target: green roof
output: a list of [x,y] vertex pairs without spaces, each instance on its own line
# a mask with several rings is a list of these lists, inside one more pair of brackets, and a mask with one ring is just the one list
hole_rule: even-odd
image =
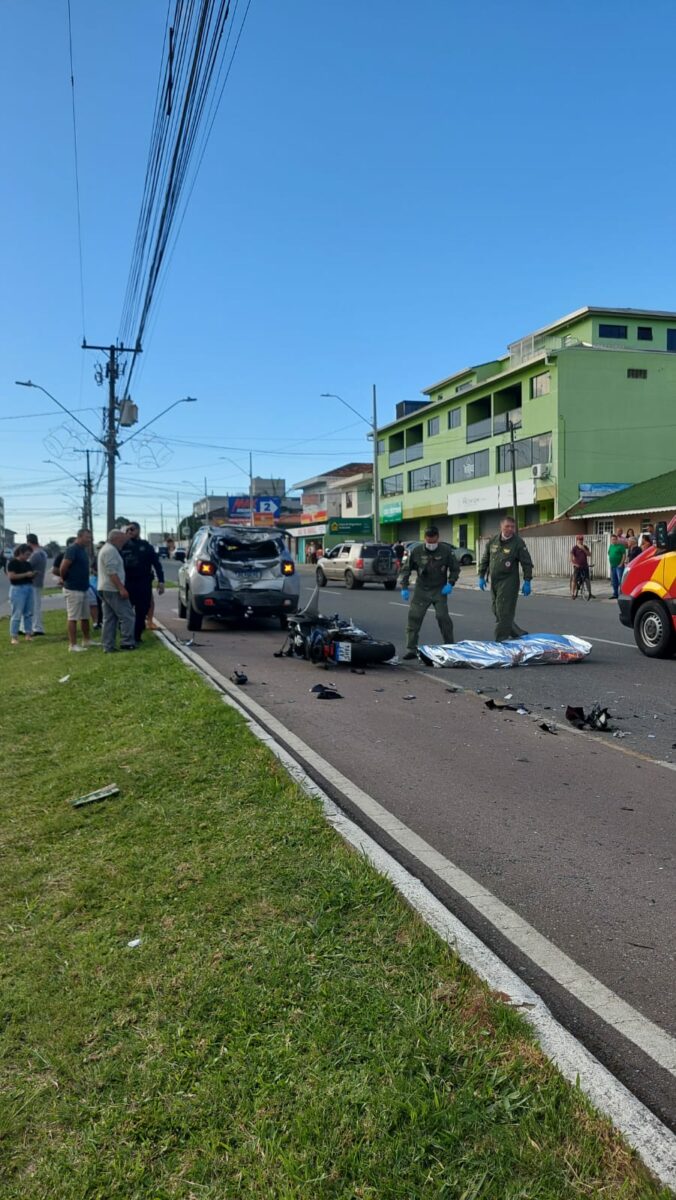
[[570,515],[578,518],[596,515],[607,516],[654,512],[662,510],[676,510],[676,469],[630,486],[610,495],[590,502],[576,505]]

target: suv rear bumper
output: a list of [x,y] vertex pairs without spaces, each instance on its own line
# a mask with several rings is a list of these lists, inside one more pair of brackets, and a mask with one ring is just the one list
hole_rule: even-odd
[[195,610],[205,616],[238,617],[248,612],[258,616],[275,616],[282,613],[293,614],[298,610],[299,596],[288,596],[276,588],[269,591],[258,590],[254,593],[241,594],[223,590],[215,590],[204,595],[191,595],[191,601]]

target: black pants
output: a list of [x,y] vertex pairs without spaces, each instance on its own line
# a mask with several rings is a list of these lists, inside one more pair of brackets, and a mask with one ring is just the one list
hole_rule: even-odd
[[125,585],[128,591],[130,600],[135,612],[135,641],[140,642],[145,626],[146,620],[152,601],[152,579],[145,581],[128,581]]

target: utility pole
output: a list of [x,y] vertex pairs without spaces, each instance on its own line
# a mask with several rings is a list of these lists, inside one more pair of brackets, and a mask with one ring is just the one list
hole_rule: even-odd
[[90,450],[86,449],[86,480],[85,484],[86,494],[86,516],[84,524],[93,534],[93,491],[90,466]]
[[116,397],[116,381],[119,374],[118,355],[125,353],[141,353],[140,343],[134,349],[120,345],[103,346],[90,344],[83,340],[82,348],[108,354],[108,361],[106,371],[108,378],[108,403],[106,413],[106,427],[103,441],[106,455],[107,475],[107,503],[106,532],[114,527],[115,519],[115,473],[116,459],[118,455],[117,418],[118,403]]
[[373,504],[374,524],[373,535],[376,542],[380,541],[380,516],[379,493],[378,460],[378,443],[376,386],[374,383],[372,394],[372,425],[373,447]]
[[249,499],[250,525],[254,526],[253,492],[252,456],[251,449],[249,452]]
[[180,538],[180,527],[181,523],[180,514],[180,500],[179,493],[177,490],[176,497],[176,540],[178,541]]
[[516,532],[518,535],[518,519],[517,496],[516,468],[515,455],[515,445],[514,434],[516,426],[509,417],[508,425],[510,436],[510,448],[512,479],[513,501],[513,513]]
[[161,502],[160,507],[160,524],[161,528],[160,531],[162,536],[164,536],[164,528],[163,509],[163,505]]

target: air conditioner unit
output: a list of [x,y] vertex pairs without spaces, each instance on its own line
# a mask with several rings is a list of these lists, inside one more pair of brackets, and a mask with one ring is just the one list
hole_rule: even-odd
[[532,479],[547,479],[550,475],[550,464],[534,464],[531,468]]

